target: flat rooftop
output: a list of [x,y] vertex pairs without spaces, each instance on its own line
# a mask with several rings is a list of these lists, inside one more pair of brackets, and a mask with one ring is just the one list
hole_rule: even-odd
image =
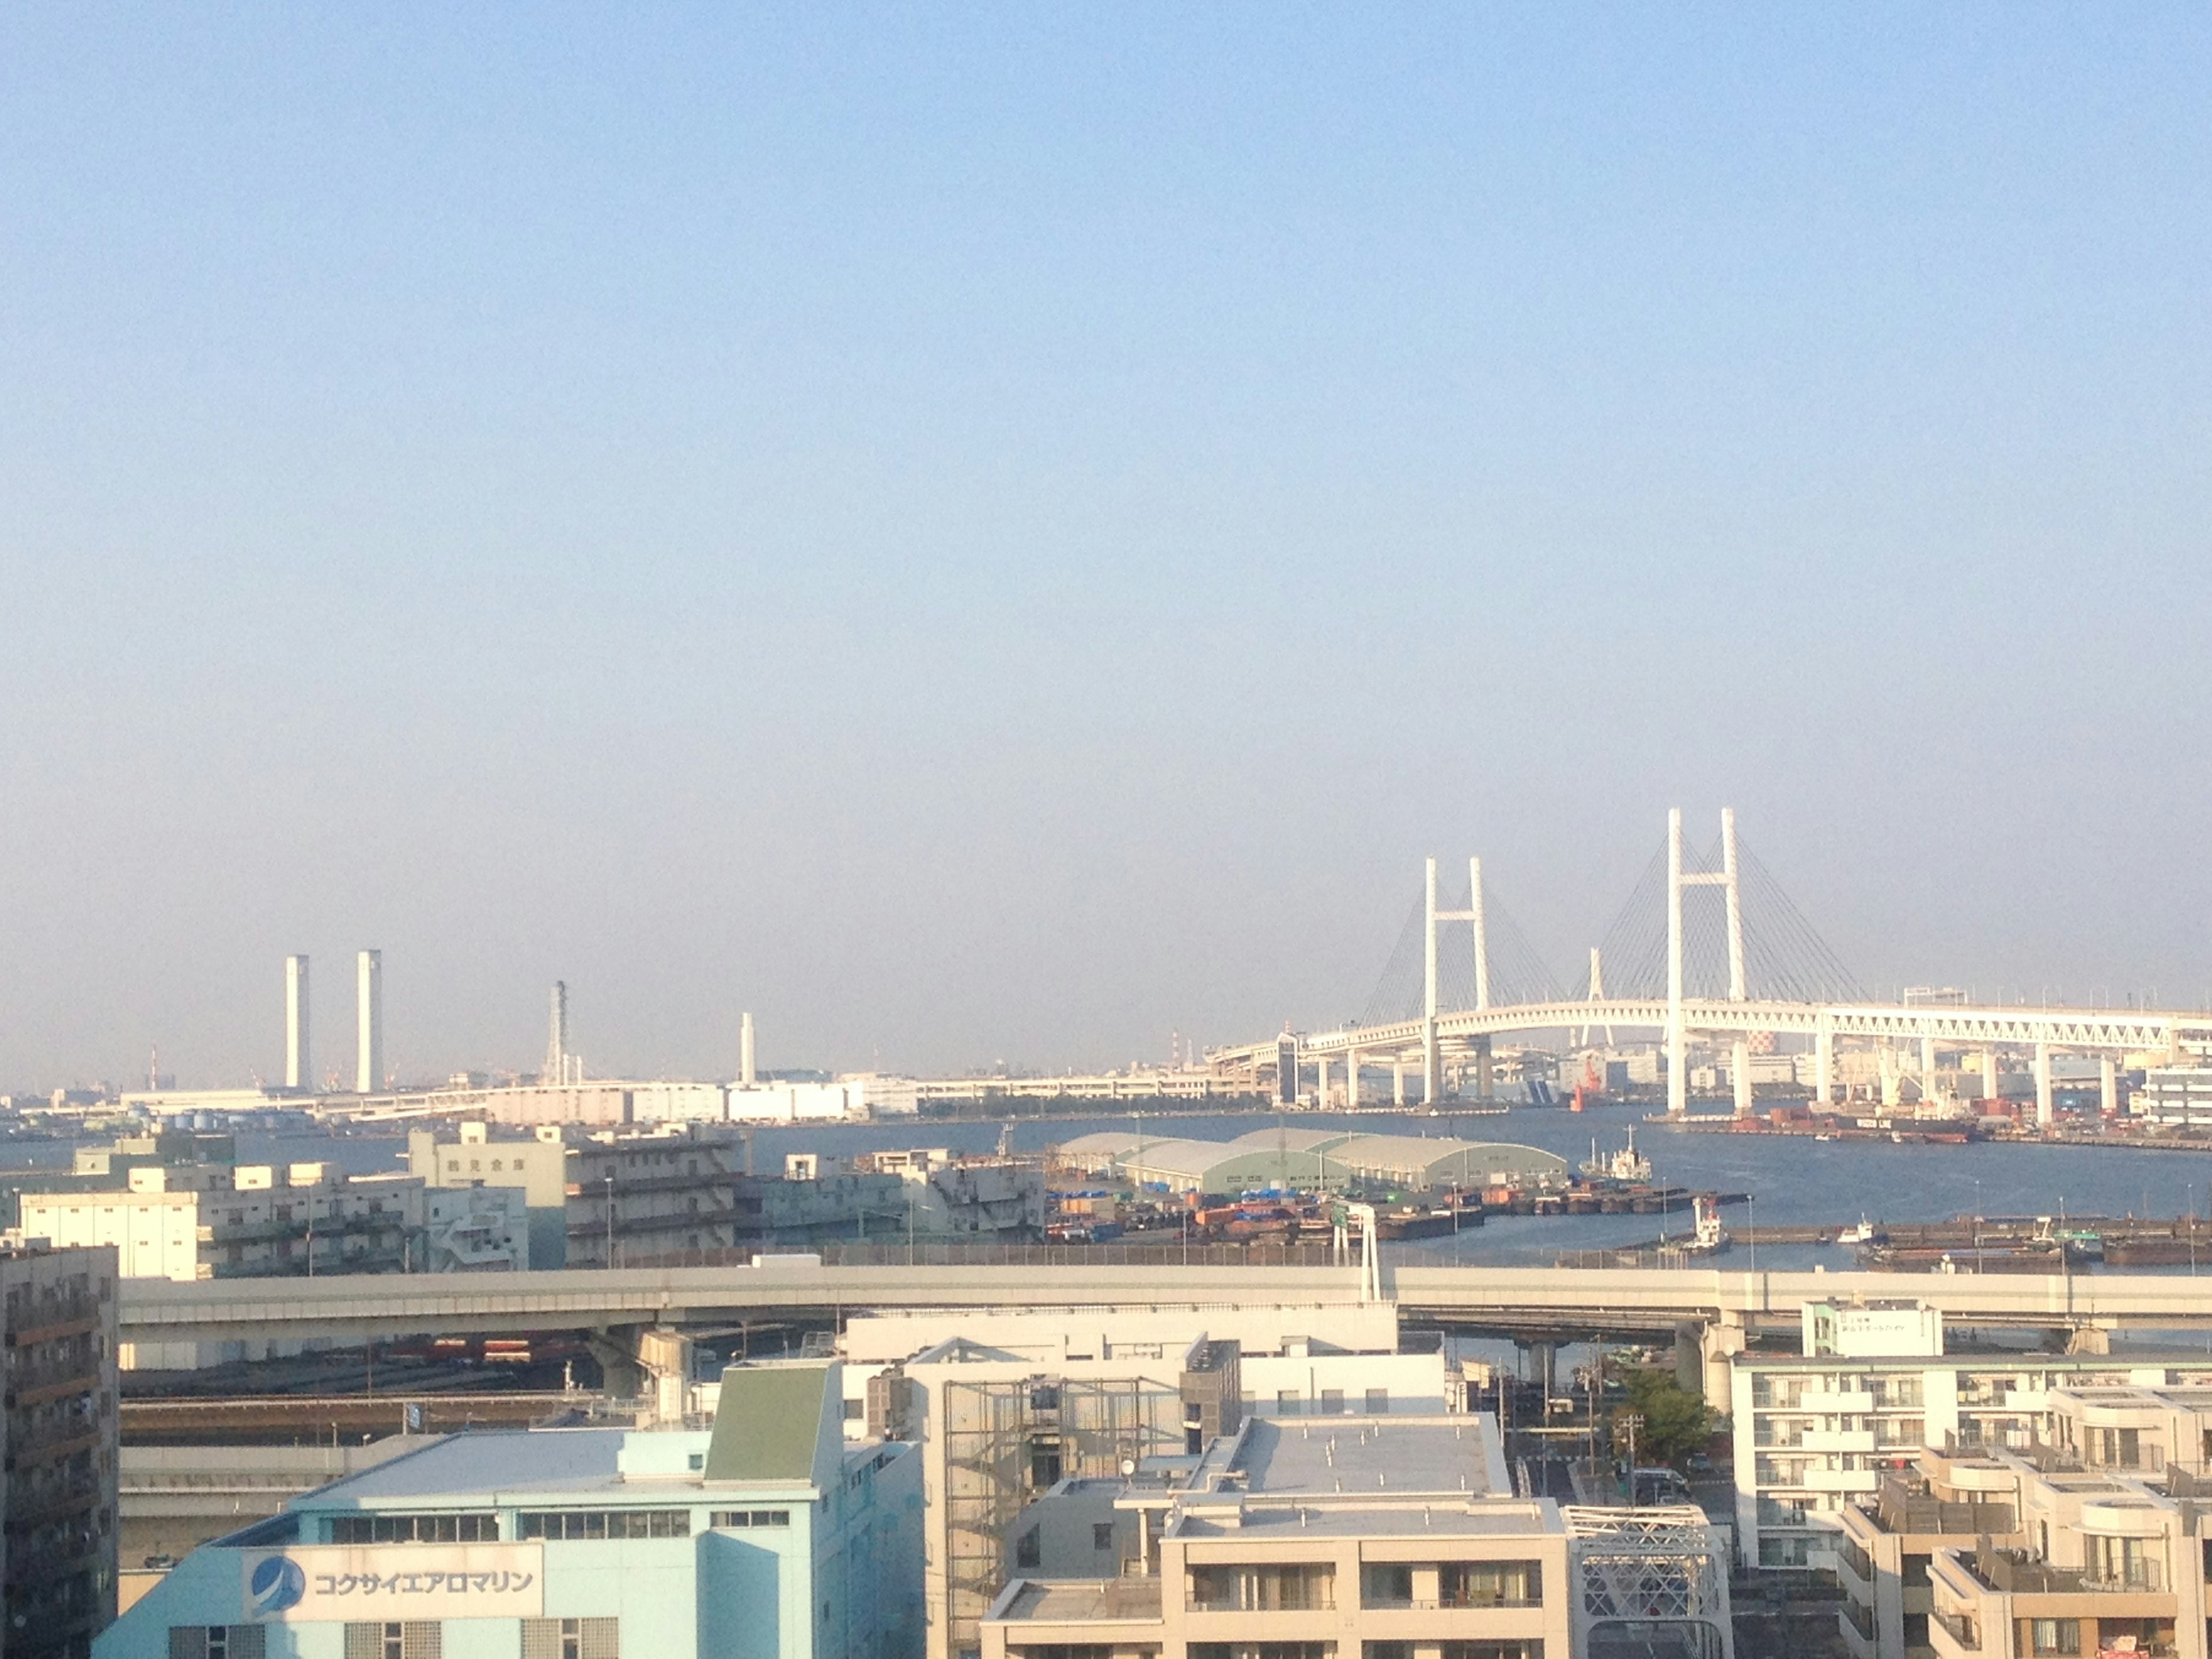
[[1344,1536],[1520,1536],[1562,1529],[1557,1514],[1540,1503],[1514,1500],[1406,1505],[1395,1507],[1346,1504],[1334,1499],[1322,1505],[1273,1507],[1248,1504],[1240,1516],[1186,1512],[1175,1523],[1176,1535],[1185,1538],[1252,1538],[1302,1534],[1310,1537]]
[[1162,1616],[1161,1581],[1157,1578],[1105,1580],[1024,1581],[1000,1616],[1009,1620],[1066,1623],[1159,1620]]
[[1430,1497],[1455,1501],[1510,1494],[1494,1443],[1495,1431],[1487,1418],[1470,1414],[1437,1417],[1346,1417],[1248,1419],[1244,1431],[1224,1448],[1225,1462],[1215,1466],[1212,1453],[1199,1465],[1193,1497],[1210,1488],[1224,1494],[1240,1488],[1255,1498]]
[[609,1428],[467,1432],[443,1437],[375,1467],[318,1489],[295,1501],[294,1509],[383,1505],[394,1502],[490,1498],[507,1494],[577,1495],[623,1487],[617,1460],[629,1430]]

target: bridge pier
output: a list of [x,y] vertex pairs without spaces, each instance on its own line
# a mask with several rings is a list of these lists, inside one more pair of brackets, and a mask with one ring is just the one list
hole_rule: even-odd
[[1488,1100],[1495,1097],[1495,1073],[1493,1058],[1493,1040],[1489,1034],[1481,1034],[1474,1039],[1473,1052],[1476,1065],[1477,1094],[1480,1098]]
[[2116,1063],[2110,1053],[2100,1057],[2100,1110],[2106,1118],[2117,1115],[2118,1109]]
[[1746,1036],[1739,1035],[1734,1042],[1731,1060],[1731,1079],[1735,1116],[1746,1119],[1753,1115],[1753,1098],[1750,1073],[1750,1046]]
[[1817,1017],[1815,1037],[1815,1082],[1814,1097],[1816,1103],[1825,1105],[1832,1101],[1834,1053],[1834,1033],[1832,1015],[1824,1008]]
[[1993,1046],[1983,1049],[1981,1056],[1982,1074],[1981,1097],[1985,1103],[1994,1103],[1998,1097],[1999,1072],[1996,1051]]
[[1677,1327],[1677,1379],[1688,1370],[1695,1375],[1698,1390],[1715,1413],[1725,1416],[1733,1413],[1733,1376],[1730,1359],[1747,1348],[1749,1334],[1740,1315],[1724,1310],[1717,1321],[1686,1322]]
[[2036,1044],[2034,1066],[2038,1128],[2047,1130],[2055,1123],[2051,1045],[2045,1042]]
[[1317,1109],[1325,1110],[1328,1107],[1331,1065],[1328,1055],[1316,1055],[1316,1086],[1314,1103]]
[[1346,1106],[1347,1110],[1358,1110],[1359,1104],[1361,1054],[1355,1048],[1348,1052],[1346,1061]]

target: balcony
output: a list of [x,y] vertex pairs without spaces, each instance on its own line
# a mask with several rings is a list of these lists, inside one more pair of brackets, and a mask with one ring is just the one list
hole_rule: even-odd
[[1807,1414],[1863,1416],[1878,1409],[1875,1397],[1871,1392],[1857,1391],[1837,1393],[1808,1391],[1800,1396],[1796,1410]]
[[1878,1490],[1886,1472],[1876,1469],[1850,1469],[1812,1468],[1805,1471],[1802,1482],[1803,1488],[1809,1491],[1845,1493],[1873,1493]]
[[1808,1431],[1802,1437],[1802,1445],[1805,1451],[1815,1453],[1871,1453],[1876,1449],[1875,1431],[1869,1429]]
[[[1980,1650],[1979,1633],[1974,1620],[1955,1613],[1938,1612],[1931,1616],[1930,1631],[1941,1630],[1952,1649],[1966,1653],[1975,1653]],[[1941,1653],[1943,1644],[1938,1644],[1936,1650]]]

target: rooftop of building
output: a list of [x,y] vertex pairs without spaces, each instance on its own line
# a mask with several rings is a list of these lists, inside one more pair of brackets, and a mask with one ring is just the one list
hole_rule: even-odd
[[1214,1441],[1192,1470],[1184,1497],[1187,1508],[1241,1503],[1254,1516],[1282,1509],[1296,1526],[1299,1504],[1364,1504],[1391,1510],[1402,1504],[1455,1505],[1510,1494],[1494,1426],[1486,1416],[1451,1415],[1433,1417],[1350,1416],[1307,1419],[1246,1419],[1236,1435]]
[[411,1451],[305,1494],[292,1505],[300,1510],[388,1506],[391,1503],[488,1498],[498,1494],[558,1493],[575,1496],[622,1486],[619,1458],[624,1442],[633,1431],[617,1427],[469,1432],[437,1437]]
[[[712,1431],[584,1428],[465,1432],[429,1438],[416,1449],[301,1496],[290,1505],[295,1510],[481,1504],[496,1507],[520,1499],[621,1498],[641,1504],[722,1486],[755,1486],[810,1482],[826,1437],[825,1409],[842,1414],[842,1392],[827,1364],[801,1361],[729,1366],[724,1372]],[[831,1439],[830,1456],[849,1466],[875,1458],[883,1448]]]
[[1185,1513],[1173,1526],[1174,1535],[1192,1540],[1224,1537],[1255,1538],[1287,1535],[1383,1537],[1433,1535],[1440,1537],[1518,1536],[1562,1529],[1557,1510],[1540,1502],[1514,1500],[1352,1504],[1332,1498],[1328,1502],[1279,1506],[1246,1504],[1238,1514]]
[[1057,1623],[1085,1623],[1104,1621],[1158,1620],[1162,1615],[1161,1581],[1156,1577],[1098,1580],[1018,1581],[994,1613],[999,1618]]

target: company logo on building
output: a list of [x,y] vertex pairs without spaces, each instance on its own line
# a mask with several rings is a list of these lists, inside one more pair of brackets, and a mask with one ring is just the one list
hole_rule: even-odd
[[283,1556],[270,1556],[254,1565],[249,1582],[249,1595],[253,1613],[262,1615],[283,1613],[299,1604],[307,1591],[307,1577],[300,1565]]

